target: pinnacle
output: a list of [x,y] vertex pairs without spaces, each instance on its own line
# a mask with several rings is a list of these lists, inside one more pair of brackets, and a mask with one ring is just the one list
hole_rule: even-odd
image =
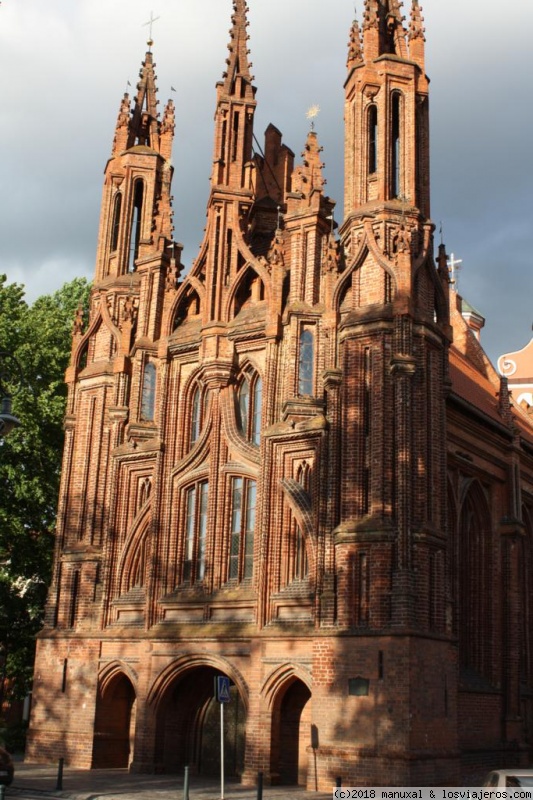
[[135,144],[145,144],[154,148],[157,135],[158,122],[156,77],[154,71],[153,55],[151,51],[147,51],[139,75],[139,81],[137,85],[137,91],[134,102],[134,108],[130,128],[130,137],[128,143],[129,148]]
[[379,20],[378,13],[379,15],[378,0],[365,0],[363,19],[363,30],[367,30],[371,28],[379,28]]
[[308,134],[304,151],[302,154],[303,161],[301,165],[296,168],[294,176],[294,187],[296,192],[301,192],[303,196],[309,198],[314,190],[322,191],[326,182],[323,176],[323,170],[324,164],[320,158],[320,154],[323,148],[319,145],[316,131],[312,130]]
[[232,26],[229,31],[230,37],[230,41],[228,45],[229,57],[225,60],[228,67],[223,76],[225,80],[225,86],[228,93],[232,93],[233,83],[238,73],[243,79],[249,83],[254,79],[250,72],[252,64],[248,60],[249,51],[247,47],[247,42],[249,37],[246,31],[248,26],[247,13],[249,9],[244,0],[233,0],[233,13],[231,18]]
[[409,31],[409,39],[412,40],[417,38],[421,38],[425,41],[424,33],[425,29],[423,25],[424,19],[421,13],[423,9],[419,4],[418,0],[413,0],[412,4]]
[[356,19],[354,19],[350,32],[350,39],[348,45],[348,54],[347,65],[348,69],[352,68],[355,65],[363,61],[361,35],[358,23]]

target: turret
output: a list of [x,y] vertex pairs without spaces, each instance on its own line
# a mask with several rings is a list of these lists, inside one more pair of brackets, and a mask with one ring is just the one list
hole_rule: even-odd
[[359,48],[357,24],[352,27],[348,60],[348,74],[345,86],[346,92],[346,158],[345,212],[348,218],[354,218],[362,207],[378,209],[389,203],[401,203],[404,215],[407,207],[417,211],[424,218],[429,217],[429,156],[428,81],[424,72],[424,37],[421,13],[417,0],[413,0],[409,30],[405,28],[398,0],[366,0],[362,29],[363,33],[362,54]]
[[95,282],[137,271],[140,261],[163,254],[167,243],[172,239],[172,215],[170,189],[172,170],[170,162],[174,130],[174,106],[172,100],[168,102],[161,122],[157,109],[157,92],[152,51],[148,50],[141,68],[132,110],[129,95],[125,94],[121,100],[110,159],[106,167],[101,213]]

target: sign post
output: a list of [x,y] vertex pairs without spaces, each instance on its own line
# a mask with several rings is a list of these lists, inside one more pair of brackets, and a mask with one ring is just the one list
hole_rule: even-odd
[[217,675],[215,683],[215,696],[220,705],[220,759],[221,781],[221,793],[220,800],[224,800],[224,707],[226,703],[230,702],[230,680],[227,676]]

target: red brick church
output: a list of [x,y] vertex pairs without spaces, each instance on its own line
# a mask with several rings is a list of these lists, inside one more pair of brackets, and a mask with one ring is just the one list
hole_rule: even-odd
[[329,789],[340,775],[344,785],[442,785],[458,783],[475,770],[528,762],[533,742],[533,426],[483,352],[477,336],[482,322],[452,289],[444,244],[435,251],[430,208],[428,83],[424,65],[425,35],[418,0],[412,0],[405,21],[399,0],[365,0],[362,23],[351,28],[345,87],[345,217],[337,230],[333,201],[325,193],[318,135],[311,129],[300,161],[270,124],[261,150],[253,145],[256,98],[248,57],[246,0],[234,0],[227,65],[217,87],[213,158],[205,235],[193,265],[184,265],[173,235],[171,194],[174,111],[172,100],[158,116],[152,51],[146,53],[135,96],[122,99],[104,185],[93,292],[87,320],[80,312],[74,326],[54,574],[44,628],[38,641],[28,758],[83,766],[209,773],[218,769],[218,705],[212,694],[215,675],[229,678],[231,699],[226,708],[226,771],[252,783],[260,770],[268,782]]

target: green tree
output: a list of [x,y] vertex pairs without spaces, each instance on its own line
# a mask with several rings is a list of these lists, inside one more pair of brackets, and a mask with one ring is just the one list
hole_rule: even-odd
[[22,424],[0,442],[0,695],[7,685],[14,696],[21,697],[27,692],[31,682],[35,636],[40,627],[53,556],[53,540],[61,464],[66,391],[64,376],[69,359],[73,319],[79,304],[87,307],[90,287],[86,279],[76,279],[52,294],[40,297],[31,306],[25,302],[23,285],[7,283],[6,276],[0,275],[0,351],[12,353],[20,365],[22,378],[19,384],[6,387],[13,395],[13,412]]

